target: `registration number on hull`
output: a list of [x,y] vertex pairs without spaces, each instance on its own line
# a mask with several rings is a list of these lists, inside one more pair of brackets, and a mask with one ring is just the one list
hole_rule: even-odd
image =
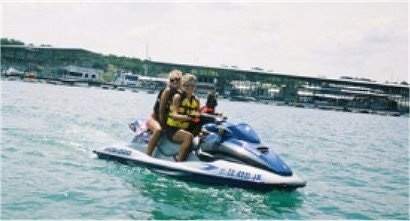
[[262,175],[260,174],[254,174],[252,173],[239,170],[231,169],[226,169],[220,168],[219,170],[219,174],[221,175],[230,177],[243,180],[259,181],[262,179]]
[[105,151],[116,154],[128,156],[131,155],[131,151],[126,149],[121,148],[109,147],[110,148],[105,148]]

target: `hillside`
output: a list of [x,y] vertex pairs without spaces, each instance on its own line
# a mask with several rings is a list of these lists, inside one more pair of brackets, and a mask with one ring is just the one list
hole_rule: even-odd
[[16,67],[23,71],[33,71],[41,75],[53,73],[59,73],[61,68],[70,65],[74,65],[89,68],[101,69],[106,71],[110,68],[120,69],[125,71],[129,71],[135,73],[141,73],[143,69],[141,60],[136,58],[122,57],[111,55],[105,55],[78,48],[58,48],[47,45],[35,46],[31,44],[26,44],[20,41],[12,39],[11,40],[2,38],[1,41],[1,62],[3,71],[9,67]]

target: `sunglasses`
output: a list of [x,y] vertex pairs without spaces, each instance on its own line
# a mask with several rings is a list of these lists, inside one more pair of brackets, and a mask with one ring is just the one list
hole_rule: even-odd
[[168,81],[173,82],[179,82],[180,80],[180,78],[170,78],[170,80]]

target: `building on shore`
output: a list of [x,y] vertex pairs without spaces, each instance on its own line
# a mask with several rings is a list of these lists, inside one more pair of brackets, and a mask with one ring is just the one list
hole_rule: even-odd
[[115,85],[120,86],[128,86],[139,87],[141,84],[140,80],[140,76],[139,75],[135,75],[132,73],[128,72],[126,73],[122,73],[118,74],[118,75],[114,83]]
[[85,68],[72,65],[70,65],[62,69],[65,70],[64,78],[67,79],[71,80],[88,81],[101,81],[101,76],[104,71],[99,69]]

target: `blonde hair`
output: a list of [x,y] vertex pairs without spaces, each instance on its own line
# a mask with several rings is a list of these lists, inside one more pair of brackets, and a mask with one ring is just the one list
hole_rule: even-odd
[[185,74],[182,78],[182,84],[183,86],[192,85],[196,85],[197,80],[196,76],[193,75],[189,73]]
[[180,78],[181,80],[182,76],[182,72],[180,70],[174,69],[176,70],[172,70],[169,74],[169,79],[173,78],[177,77],[175,78]]

